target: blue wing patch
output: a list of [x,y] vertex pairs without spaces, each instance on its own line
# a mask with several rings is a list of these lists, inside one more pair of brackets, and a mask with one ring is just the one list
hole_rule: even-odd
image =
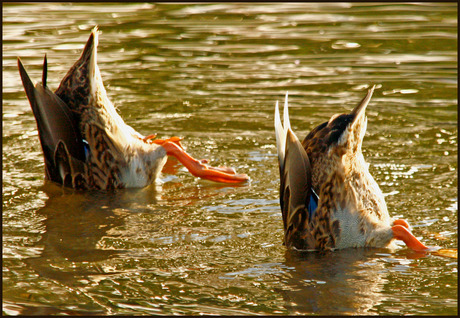
[[85,157],[87,160],[90,152],[90,148],[88,142],[84,139],[83,138],[83,142],[85,154]]
[[308,206],[308,210],[310,219],[313,217],[316,211],[318,204],[318,196],[312,188],[311,189],[311,193]]

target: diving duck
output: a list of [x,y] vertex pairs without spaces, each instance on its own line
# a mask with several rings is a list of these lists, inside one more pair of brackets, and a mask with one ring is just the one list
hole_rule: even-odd
[[288,111],[288,94],[286,93],[284,108],[284,126],[281,122],[277,101],[275,108],[275,130],[280,176],[280,203],[284,228],[284,244],[289,248],[300,250],[331,250],[352,247],[389,247],[395,238],[401,240],[410,248],[417,251],[424,251],[429,249],[410,232],[408,223],[404,220],[392,220],[389,215],[382,191],[369,172],[361,150],[363,138],[366,132],[367,122],[365,111],[373,93],[375,86],[373,86],[361,102],[348,114],[335,114],[327,121],[313,129],[301,143],[291,129]]
[[96,26],[92,31],[80,57],[67,73],[54,93],[47,87],[47,60],[45,54],[42,79],[42,83],[33,84],[19,58],[18,65],[21,78],[36,121],[45,163],[45,179],[76,189],[109,189],[147,186],[155,181],[167,159],[167,155],[176,157],[194,176],[218,182],[231,183],[240,183],[249,180],[247,174],[237,174],[234,169],[225,167],[214,167],[207,165],[208,161],[195,159],[185,152],[177,136],[165,140],[154,139],[155,135],[143,136],[124,122],[108,98],[97,63],[98,30]]

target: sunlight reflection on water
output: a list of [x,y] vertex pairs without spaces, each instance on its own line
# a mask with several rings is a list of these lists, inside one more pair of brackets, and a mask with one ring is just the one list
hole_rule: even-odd
[[[457,262],[445,255],[414,254],[399,243],[395,250],[345,250],[332,253],[289,253],[282,244],[283,232],[278,193],[279,181],[273,126],[274,105],[289,90],[292,127],[300,137],[335,113],[351,110],[371,84],[379,85],[368,109],[368,129],[362,148],[370,170],[384,192],[391,216],[408,219],[418,237],[428,244],[449,250],[457,247],[457,5],[453,3],[286,3],[255,4],[235,3],[209,4],[86,4],[37,3],[3,5],[3,313],[13,315],[88,314],[317,314],[324,315],[357,314],[457,314]],[[158,133],[159,137],[181,136],[186,150],[217,165],[227,165],[250,175],[252,181],[242,186],[229,186],[196,180],[175,160],[169,160],[158,184],[142,189],[107,192],[74,192],[43,181],[44,165],[35,123],[18,75],[16,57],[20,56],[33,80],[40,78],[44,53],[49,57],[48,84],[54,90],[80,52],[92,27],[97,24],[101,30],[98,61],[107,92],[125,121],[143,134]]]

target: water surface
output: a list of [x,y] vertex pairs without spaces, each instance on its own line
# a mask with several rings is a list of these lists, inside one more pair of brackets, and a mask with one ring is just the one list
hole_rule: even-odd
[[[397,249],[355,249],[324,253],[296,254],[282,247],[283,228],[278,201],[279,180],[273,124],[274,105],[289,90],[291,123],[300,138],[335,113],[352,110],[373,83],[378,85],[367,111],[368,129],[362,150],[372,173],[385,195],[391,216],[408,219],[415,235],[428,245],[454,249],[458,244],[457,225],[457,5],[453,3],[403,4],[399,3],[193,4],[84,4],[37,3],[3,5],[3,314],[323,314],[404,314],[457,315],[457,260],[430,254],[416,254],[399,244]],[[194,179],[174,158],[169,160],[156,186],[112,192],[77,192],[44,182],[44,164],[34,119],[20,81],[16,60],[19,55],[33,79],[40,80],[44,53],[48,56],[48,85],[54,90],[80,53],[94,24],[100,29],[98,62],[109,96],[126,122],[144,135],[155,133],[161,138],[180,136],[186,149],[197,158],[209,158],[214,165],[227,165],[251,176],[251,182],[237,187]]]

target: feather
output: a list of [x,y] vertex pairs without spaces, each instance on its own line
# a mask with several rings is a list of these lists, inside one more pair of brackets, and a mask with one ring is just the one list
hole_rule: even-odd
[[284,107],[284,112],[283,116],[284,122],[284,128],[285,134],[289,128],[290,130],[290,123],[288,109],[288,92],[286,92]]
[[54,158],[55,151],[59,142],[66,144],[70,155],[78,160],[85,161],[85,153],[83,141],[78,126],[78,122],[75,116],[66,104],[54,93],[46,87],[46,68],[47,64],[45,56],[42,80],[45,81],[44,85],[40,83],[33,84],[24,67],[20,59],[18,57],[18,65],[21,78],[35,118],[37,123],[37,127],[42,148],[45,158],[45,166],[49,179],[58,182],[62,182],[60,174]]
[[278,106],[278,101],[276,102],[275,111],[275,120],[274,124],[275,128],[275,133],[277,149],[278,159],[280,167],[281,168],[283,167],[284,163],[284,157],[285,145],[286,135],[283,126],[282,127]]
[[284,128],[282,124],[279,111],[278,102],[276,102],[275,111],[275,132],[281,181],[280,188],[280,204],[282,208],[283,223],[285,230],[285,244],[290,245],[295,238],[303,231],[314,214],[318,204],[318,197],[311,187],[311,171],[310,162],[308,156],[300,142],[291,129],[290,124],[288,106],[288,92],[286,94],[283,113],[284,121]]
[[368,91],[366,95],[362,100],[349,114],[353,116],[353,120],[352,122],[354,123],[360,118],[365,115],[364,114],[366,109],[369,102],[370,101],[374,91],[375,87],[375,85],[373,85]]
[[311,180],[311,168],[308,156],[296,136],[291,129],[287,129],[286,148],[285,167],[284,171],[285,177],[288,181],[286,185],[290,187],[289,209],[288,213],[292,213],[296,209],[301,206],[308,206],[308,202],[310,198]]
[[[220,182],[233,183],[246,182],[249,178],[244,174],[237,174],[233,168],[207,166],[203,160],[197,160],[186,153],[175,137],[165,140],[156,140],[152,142],[125,123],[108,98],[97,63],[98,30],[96,26],[92,31],[80,57],[69,70],[54,93],[46,87],[47,71],[47,60],[45,55],[42,83],[34,86],[19,58],[18,60],[19,72],[36,120],[41,144],[45,159],[46,177],[60,184],[78,189],[108,189],[128,187],[144,187],[154,182],[166,161],[166,155],[172,155],[182,159],[182,163],[195,175],[207,179]],[[167,151],[166,147],[172,151]]]
[[370,174],[361,151],[361,147],[367,124],[365,110],[371,98],[375,86],[373,86],[364,98],[350,113],[333,115],[330,119],[312,130],[301,144],[290,128],[286,96],[284,114],[284,127],[282,127],[277,103],[275,111],[275,127],[280,168],[280,201],[285,235],[284,242],[287,247],[303,250],[330,250],[338,248],[365,246],[386,247],[396,238],[404,240],[410,248],[425,249],[424,245],[418,242],[396,225],[392,228],[383,195],[378,185]]

